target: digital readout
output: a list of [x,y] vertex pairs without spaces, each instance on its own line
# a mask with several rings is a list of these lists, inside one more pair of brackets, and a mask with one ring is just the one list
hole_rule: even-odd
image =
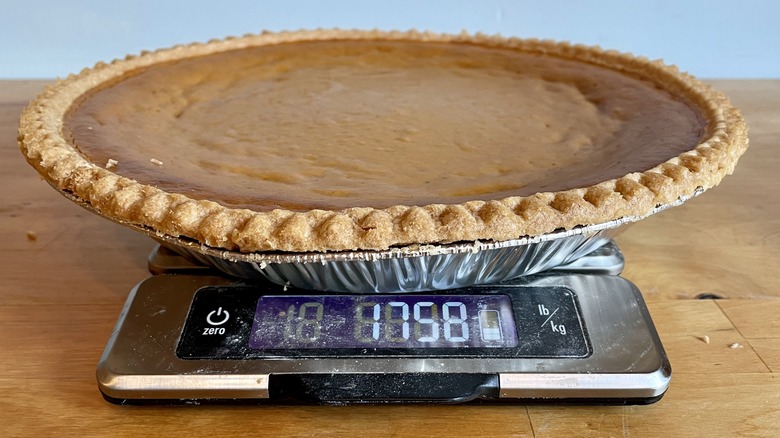
[[414,348],[517,347],[518,341],[510,297],[502,295],[342,295],[302,296],[263,296],[258,301],[249,344],[251,349]]

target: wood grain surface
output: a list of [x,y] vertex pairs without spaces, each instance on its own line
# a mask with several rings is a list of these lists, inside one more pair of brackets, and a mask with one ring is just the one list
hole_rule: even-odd
[[[0,436],[39,436],[47,433],[68,436],[272,435],[277,436],[665,436],[747,436],[770,437],[780,436],[780,222],[780,81],[713,81],[744,113],[750,127],[751,146],[734,173],[718,187],[691,201],[626,228],[616,239],[628,263],[622,275],[637,284],[645,297],[674,369],[671,386],[663,400],[653,405],[618,407],[521,405],[435,406],[361,406],[341,407],[261,406],[137,407],[111,405],[102,399],[95,382],[95,367],[130,288],[148,275],[146,258],[154,243],[147,238],[81,210],[44,183],[24,160],[16,145],[16,126],[23,107],[46,83],[33,81],[0,81],[0,238],[6,244],[0,294]],[[725,299],[695,299],[701,296],[717,296]]]

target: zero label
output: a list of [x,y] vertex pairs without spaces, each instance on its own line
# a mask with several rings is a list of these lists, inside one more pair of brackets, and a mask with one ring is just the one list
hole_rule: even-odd
[[202,335],[223,335],[227,332],[226,331],[224,327],[205,327],[203,330]]

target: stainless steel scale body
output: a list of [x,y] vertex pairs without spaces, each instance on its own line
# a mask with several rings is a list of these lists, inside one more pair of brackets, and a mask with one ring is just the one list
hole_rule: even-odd
[[[97,369],[99,389],[108,400],[119,403],[197,403],[217,401],[248,402],[364,403],[413,402],[455,403],[473,401],[565,402],[612,404],[647,404],[661,399],[669,384],[672,370],[638,289],[617,275],[622,268],[622,257],[612,244],[557,271],[498,284],[478,286],[458,291],[420,292],[430,300],[432,296],[509,295],[519,339],[518,348],[425,349],[403,348],[291,350],[253,350],[246,345],[257,325],[254,307],[259,297],[289,296],[307,293],[273,285],[248,283],[227,278],[173,254],[161,253],[150,259],[150,269],[157,274],[137,285],[131,292]],[[210,296],[193,304],[196,293]],[[237,300],[228,298],[235,291],[235,297],[251,297]],[[405,299],[416,294],[402,294]]]

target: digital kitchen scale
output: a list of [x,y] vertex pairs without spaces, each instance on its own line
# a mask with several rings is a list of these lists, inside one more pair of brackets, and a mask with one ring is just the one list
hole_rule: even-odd
[[639,291],[631,282],[617,276],[623,265],[622,256],[612,242],[593,253],[555,270],[502,283],[451,290],[413,293],[315,293],[269,283],[228,278],[160,247],[150,258],[150,270],[156,274],[137,285],[130,294],[98,366],[97,375],[100,390],[107,400],[120,404],[229,402],[270,403],[298,402],[324,404],[366,403],[559,402],[614,404],[647,404],[660,400],[670,383],[671,367]]

